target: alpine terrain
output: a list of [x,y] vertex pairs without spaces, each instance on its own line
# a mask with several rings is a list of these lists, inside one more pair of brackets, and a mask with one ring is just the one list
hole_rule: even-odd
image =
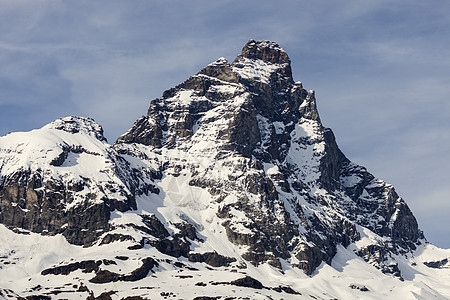
[[102,127],[90,118],[72,116],[57,120],[37,130],[9,134],[0,138],[0,299],[356,299],[450,299],[450,250],[439,249],[426,241],[411,210],[391,185],[375,177],[365,168],[350,161],[340,150],[331,129],[323,127],[317,110],[314,90],[305,90],[301,83],[293,80],[288,54],[274,42],[250,40],[232,63],[220,58],[150,103],[148,113],[139,119],[111,145],[104,139]]

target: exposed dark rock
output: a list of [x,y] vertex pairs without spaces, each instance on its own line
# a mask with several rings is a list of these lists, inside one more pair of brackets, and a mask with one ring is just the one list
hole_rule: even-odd
[[158,218],[154,215],[141,215],[143,223],[147,226],[148,230],[146,232],[157,238],[165,238],[170,236],[169,232],[167,230]]
[[424,263],[427,267],[439,269],[440,268],[442,268],[448,264],[449,260],[446,258],[439,261],[425,262]]
[[125,261],[129,259],[129,257],[125,256],[116,256],[115,258],[120,260]]
[[185,279],[192,278],[194,277],[191,275],[176,275],[174,276],[181,279]]
[[271,288],[271,289],[276,291],[280,293],[283,292],[290,294],[297,295],[302,295],[302,294],[292,289],[291,287],[287,286],[277,286],[279,287]]
[[201,241],[198,237],[197,235],[197,231],[193,225],[189,223],[185,222],[181,222],[183,223],[176,223],[175,226],[180,230],[180,234],[176,234],[180,237],[186,237],[193,241],[196,240]]
[[[354,203],[347,203],[343,204],[347,212],[347,217],[353,221],[358,221],[359,225],[366,227],[382,236],[387,236],[391,238],[395,244],[403,249],[402,251],[415,250],[415,245],[419,240],[424,238],[422,231],[419,230],[417,221],[408,207],[402,198],[400,198],[393,187],[381,181],[376,179],[364,168],[342,160],[343,165],[340,171],[340,181],[347,194],[354,200]],[[368,200],[361,196],[364,190],[374,199],[379,199],[383,201]],[[377,220],[360,217],[368,214],[378,216]],[[354,178],[352,184],[349,183],[347,178]]]
[[222,58],[202,69],[198,74],[202,74],[207,76],[216,78],[220,80],[232,83],[238,83],[239,79],[237,75],[232,70],[230,65],[226,60]]
[[135,281],[140,280],[146,277],[153,267],[158,266],[159,266],[158,262],[156,261],[152,258],[149,257],[142,260],[143,264],[138,268],[132,271],[131,274],[123,276],[124,277],[120,280],[127,281]]
[[[275,262],[278,257],[285,258],[289,257],[288,245],[294,236],[298,234],[298,230],[290,219],[288,214],[285,210],[283,204],[277,201],[277,208],[279,213],[283,220],[275,218],[273,214],[262,214],[253,206],[249,204],[247,200],[243,199],[235,204],[226,205],[218,212],[218,216],[225,219],[233,219],[233,215],[229,213],[232,208],[245,212],[251,223],[243,225],[252,231],[252,233],[243,233],[236,229],[230,220],[223,222],[229,240],[236,245],[247,245],[250,249],[242,256],[255,265],[269,261]],[[275,208],[275,203],[264,197],[262,204],[264,210],[273,211]],[[259,184],[265,185],[264,181],[259,181]],[[259,190],[267,190],[263,186]],[[274,253],[271,255],[266,253],[268,252]]]
[[277,43],[270,41],[261,41],[249,40],[242,50],[240,55],[236,58],[235,62],[240,60],[242,57],[254,60],[262,60],[262,61],[274,64],[290,64],[290,60],[287,54]]
[[316,246],[312,247],[308,245],[304,244],[300,244],[300,249],[296,252],[295,257],[300,261],[298,267],[302,269],[307,275],[311,275],[314,271],[321,263],[323,260],[323,254],[321,250]]
[[143,237],[139,242],[139,243],[132,245],[126,248],[129,250],[138,250],[143,248],[145,244],[145,240]]
[[13,227],[22,228],[33,232],[53,234],[62,233],[69,242],[80,245],[90,245],[105,231],[110,230],[109,220],[111,211],[116,210],[125,211],[136,207],[135,201],[130,194],[127,202],[104,198],[102,203],[92,204],[88,199],[98,197],[93,194],[87,194],[87,200],[67,210],[65,206],[73,201],[75,194],[94,184],[90,179],[64,184],[61,179],[43,179],[42,169],[32,173],[27,169],[0,180],[0,218],[0,223]]
[[81,284],[78,289],[77,291],[80,292],[86,292],[90,293],[90,290],[85,285]]
[[163,299],[167,299],[167,297],[173,297],[176,295],[172,292],[162,292],[159,294],[163,297],[165,298]]
[[388,253],[388,249],[379,245],[369,245],[365,247],[360,249],[357,254],[361,257],[366,261],[371,262],[375,262],[380,263],[386,259],[386,254]]
[[32,296],[28,296],[24,298],[20,297],[18,299],[35,300],[49,300],[53,299],[49,296],[45,295],[30,295]]
[[142,260],[142,265],[138,268],[134,270],[129,274],[124,275],[115,273],[107,270],[101,270],[96,272],[96,276],[89,280],[90,282],[95,283],[99,283],[99,284],[112,282],[123,281],[137,281],[145,278],[152,269],[154,267],[159,265],[157,261],[149,257]]
[[197,286],[203,286],[201,287],[207,286],[207,284],[203,282],[198,282],[194,285]]
[[[41,272],[41,275],[47,275],[51,274],[56,275],[67,275],[74,271],[81,269],[84,273],[88,273],[95,272],[96,274],[89,282],[96,283],[106,283],[120,281],[136,281],[145,278],[152,268],[159,265],[153,258],[148,257],[142,260],[142,265],[138,268],[133,271],[129,274],[124,275],[115,273],[107,270],[101,270],[100,267],[103,261],[93,261],[93,260],[78,262],[67,265],[59,266],[52,268],[46,269]],[[125,257],[115,257],[118,259],[125,260]],[[104,265],[109,265],[111,261],[107,261],[109,262]],[[112,263],[116,264],[113,260]]]
[[179,268],[183,268],[187,266],[181,262],[177,261],[175,263],[174,261],[174,266]]
[[149,244],[156,248],[159,251],[163,253],[174,257],[178,257],[182,256],[187,257],[190,250],[190,242],[187,241],[183,238],[179,238],[176,236],[167,239],[155,240],[149,241]]
[[245,277],[235,280],[229,283],[232,285],[243,287],[246,287],[258,289],[263,289],[264,287],[261,282],[249,276],[245,276]]
[[[415,249],[414,243],[418,241],[418,239],[423,238],[423,234],[418,228],[418,224],[416,219],[405,202],[395,194],[398,197],[395,203],[396,213],[395,219],[392,226],[391,232],[391,236],[394,241],[400,246],[406,249]],[[391,219],[392,221],[392,214]]]
[[382,266],[381,271],[385,274],[391,274],[396,277],[398,277],[401,281],[405,281],[404,280],[401,275],[401,272],[399,268],[397,263],[392,263],[394,264],[384,265]]
[[150,298],[144,298],[140,296],[129,296],[121,299],[122,300],[147,300]]
[[212,286],[213,285],[233,285],[243,287],[253,288],[257,289],[261,289],[265,288],[260,281],[257,280],[249,276],[245,276],[245,277],[237,279],[233,281],[229,282],[210,282]]
[[74,271],[81,269],[84,273],[97,272],[99,269],[99,267],[102,263],[102,261],[86,260],[88,261],[83,261],[55,267],[46,269],[41,272],[41,275],[50,275],[48,274],[57,275],[67,275]]
[[352,289],[356,289],[359,290],[363,292],[366,292],[370,290],[365,286],[363,285],[354,284],[350,284],[350,286],[348,286]]
[[116,282],[120,280],[122,275],[106,270],[101,270],[96,273],[95,277],[91,278],[89,281],[92,283],[102,284],[105,283]]
[[204,262],[214,267],[230,266],[229,265],[229,264],[236,261],[236,260],[237,259],[228,257],[221,255],[216,252],[208,252],[204,253],[189,253],[188,257],[189,261],[196,262]]
[[91,118],[71,116],[65,118],[59,119],[48,125],[53,128],[75,134],[76,133],[83,133],[94,136],[96,138],[101,141],[106,141],[106,139],[103,135],[103,128],[98,124]]
[[320,166],[320,181],[325,188],[332,191],[337,189],[341,187],[340,180],[340,173],[344,165],[349,165],[349,160],[345,156],[340,150],[336,142],[334,134],[331,129],[324,129],[325,147],[325,153],[326,153],[322,159]]
[[114,233],[107,233],[103,238],[100,244],[100,245],[107,244],[117,241],[120,241],[133,240],[132,236],[120,234]]
[[55,158],[50,162],[50,165],[55,166],[60,166],[64,163],[67,158],[69,153],[69,149],[67,147],[63,147],[63,151]]
[[103,259],[102,261],[104,265],[117,265],[117,263],[113,260]]
[[[155,125],[149,124],[149,116],[143,116],[135,122],[130,130],[125,134],[119,137],[116,143],[138,143],[146,145],[151,145],[157,147],[161,147],[162,128],[156,124]],[[157,120],[161,119],[155,113]]]

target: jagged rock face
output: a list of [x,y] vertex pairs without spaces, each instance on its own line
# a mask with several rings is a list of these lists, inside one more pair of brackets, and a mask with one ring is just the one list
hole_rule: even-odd
[[49,124],[49,127],[74,134],[78,133],[82,133],[91,136],[100,141],[106,141],[106,139],[103,135],[103,128],[92,119],[91,118],[71,117],[67,117],[61,119],[55,120],[53,123]]
[[276,43],[265,41],[249,41],[231,65],[223,58],[209,65],[183,83],[163,93],[163,97],[152,101],[147,115],[138,120],[128,132],[119,138],[114,146],[119,152],[138,157],[146,156],[150,165],[155,166],[168,176],[187,176],[191,187],[207,190],[212,198],[200,210],[212,210],[225,228],[227,239],[236,245],[248,247],[241,257],[254,264],[267,262],[280,267],[280,259],[286,260],[299,267],[309,274],[323,261],[330,263],[338,245],[347,246],[361,237],[356,225],[366,227],[385,238],[388,253],[413,249],[416,242],[423,237],[412,214],[390,185],[376,179],[362,167],[352,164],[339,149],[331,130],[323,128],[317,109],[314,91],[306,91],[300,82],[293,82],[289,56]]
[[144,186],[137,181],[138,176],[126,167],[127,162],[122,158],[107,144],[101,127],[90,118],[68,117],[56,121],[40,129],[27,133],[14,133],[1,138],[0,149],[1,170],[0,187],[0,222],[5,225],[42,233],[52,234],[61,233],[72,243],[86,245],[93,243],[104,232],[109,230],[110,212],[115,210],[124,211],[136,208],[135,195]]
[[[50,234],[63,233],[70,242],[89,246],[95,241],[105,245],[117,241],[133,241],[130,251],[148,247],[176,258],[183,256],[191,262],[203,262],[214,267],[222,266],[244,268],[249,263],[256,265],[267,263],[280,269],[287,265],[301,269],[309,275],[323,262],[330,264],[339,246],[353,245],[357,254],[386,272],[397,270],[387,258],[392,254],[411,251],[423,236],[411,211],[391,186],[377,179],[364,168],[353,163],[340,151],[332,131],[323,127],[317,109],[314,91],[304,89],[301,82],[294,82],[288,54],[274,42],[252,40],[247,43],[240,54],[231,64],[222,57],[151,102],[148,112],[111,146],[106,143],[99,125],[87,118],[66,118],[59,120],[24,138],[12,135],[3,137],[0,143],[0,222],[9,226]],[[361,246],[354,246],[364,233],[368,230],[378,237]],[[20,145],[17,141],[34,135],[36,140],[46,141]],[[24,150],[31,147],[38,150],[30,155]],[[126,278],[107,273],[108,278]]]

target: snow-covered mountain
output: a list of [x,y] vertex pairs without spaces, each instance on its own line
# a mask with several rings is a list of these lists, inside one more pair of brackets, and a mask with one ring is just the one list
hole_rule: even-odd
[[411,211],[392,186],[376,178],[363,167],[353,163],[339,150],[332,131],[323,127],[317,111],[314,90],[306,91],[300,82],[294,82],[288,54],[274,42],[252,40],[245,45],[241,53],[231,64],[224,58],[219,59],[151,102],[148,112],[112,145],[107,143],[101,127],[90,118],[72,117],[60,119],[40,129],[24,133],[12,133],[0,138],[0,281],[0,298],[18,298],[181,299],[450,299],[450,250],[444,250],[427,243]]

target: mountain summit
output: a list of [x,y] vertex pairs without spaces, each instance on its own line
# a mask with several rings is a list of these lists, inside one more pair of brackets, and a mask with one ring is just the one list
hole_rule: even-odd
[[[61,292],[61,282],[71,283],[62,293],[67,297],[77,295],[140,299],[171,296],[189,299],[215,299],[233,295],[227,286],[232,285],[237,297],[265,298],[302,297],[356,299],[361,292],[368,292],[370,297],[409,295],[411,300],[418,294],[437,297],[450,294],[449,288],[414,275],[445,271],[450,251],[438,249],[427,243],[411,211],[392,186],[376,178],[363,167],[353,163],[340,151],[332,131],[322,125],[317,109],[314,90],[306,91],[301,83],[293,80],[289,56],[275,42],[250,40],[231,64],[224,58],[220,58],[150,103],[149,111],[112,145],[107,144],[100,126],[89,118],[71,117],[58,120],[40,129],[25,133],[15,133],[0,138],[0,222],[15,232],[0,226],[6,237],[19,239],[21,244],[7,243],[0,249],[6,253],[0,275],[13,271],[5,263],[16,260],[19,264],[11,281],[0,279],[0,295],[38,295],[47,290]],[[26,243],[44,244],[51,239],[64,247],[65,252],[42,246],[33,259],[23,254],[36,248]],[[401,288],[388,290],[387,282]]]
[[[352,163],[339,150],[331,130],[323,128],[317,111],[314,91],[305,91],[300,83],[293,82],[289,56],[276,43],[265,41],[260,42],[250,41],[231,65],[225,59],[220,59],[176,87],[165,92],[162,98],[152,101],[148,114],[136,122],[129,132],[119,138],[114,147],[120,152],[135,154],[142,149],[142,145],[151,146],[145,150],[150,161],[164,162],[164,172],[174,173],[179,166],[180,155],[186,159],[178,173],[189,179],[189,186],[210,190],[206,205],[218,215],[221,224],[225,226],[228,240],[237,245],[249,247],[242,257],[256,265],[265,262],[281,267],[280,259],[294,259],[299,267],[310,275],[323,260],[330,264],[338,245],[346,246],[360,238],[356,225],[363,226],[385,238],[386,242],[375,245],[383,252],[407,252],[415,249],[415,245],[422,236],[415,219],[405,203],[395,192],[393,187],[375,178],[363,168]],[[368,252],[367,259],[381,260]],[[380,262],[379,267],[387,271],[387,267]],[[185,199],[195,204],[199,199]],[[161,155],[155,155],[160,148],[164,150]]]

